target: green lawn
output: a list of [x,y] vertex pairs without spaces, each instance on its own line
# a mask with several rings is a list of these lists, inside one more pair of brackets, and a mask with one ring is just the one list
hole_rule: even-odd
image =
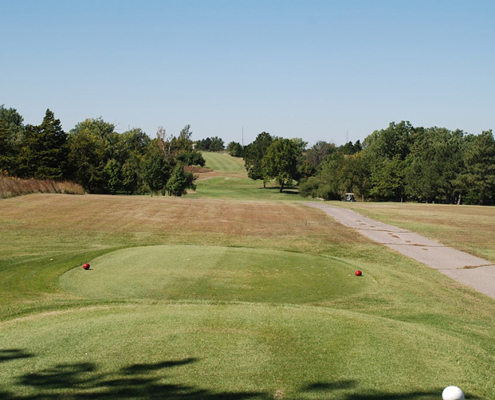
[[213,169],[220,172],[232,172],[245,174],[246,172],[244,165],[244,159],[237,157],[231,157],[228,153],[222,152],[202,152],[203,157],[206,162],[205,167]]
[[[185,197],[30,195],[0,201],[0,397],[8,400],[69,399],[333,399],[337,400],[391,399],[439,399],[444,386],[459,385],[471,399],[491,399],[495,386],[495,301],[480,294],[424,266],[365,239],[298,201],[276,201],[293,195],[278,194],[276,190],[249,188],[263,193],[264,198],[248,194],[247,182],[234,180],[228,185],[232,195],[221,194],[221,184],[211,184],[209,198],[191,195]],[[90,261],[91,269],[85,272],[80,265]],[[361,278],[353,274],[358,268],[364,272]]]

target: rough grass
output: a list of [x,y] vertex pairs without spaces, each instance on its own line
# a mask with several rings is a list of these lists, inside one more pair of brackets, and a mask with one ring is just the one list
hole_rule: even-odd
[[495,207],[446,205],[434,204],[400,203],[334,203],[351,208],[372,218],[417,232],[445,244],[489,260],[495,263],[495,242],[494,238],[495,228]]
[[[493,395],[495,384],[492,367],[495,362],[495,301],[434,271],[371,242],[327,218],[324,213],[297,202],[258,201],[187,198],[182,199],[114,196],[72,196],[47,194],[0,200],[0,397],[10,400],[105,398],[234,399],[438,399],[444,386],[454,384],[463,388],[470,398],[489,399]],[[101,271],[118,295],[105,297],[105,279],[98,279],[95,294],[83,288]],[[351,287],[344,281],[337,290],[333,279],[335,268],[342,268],[335,275],[367,287]],[[146,284],[174,276],[165,292]],[[173,252],[163,254],[164,274],[153,268],[160,258],[160,245]],[[137,260],[120,270],[118,265],[127,251]],[[186,264],[188,253],[205,264],[205,268]],[[355,269],[364,271],[362,279],[347,275]],[[92,262],[94,270],[81,271],[82,262]],[[138,282],[137,262],[142,273],[151,275]],[[323,261],[310,268],[313,261],[329,259],[329,271]],[[264,270],[260,262],[265,259],[271,264]],[[348,294],[332,296],[340,288]],[[178,264],[175,269],[166,263],[172,260]],[[133,290],[142,295],[122,295]],[[471,234],[480,228],[473,222]]]
[[62,182],[50,180],[24,179],[6,176],[7,175],[0,174],[0,198],[7,198],[29,194],[36,193],[53,193],[76,194],[84,194],[84,189],[78,184],[71,182]]

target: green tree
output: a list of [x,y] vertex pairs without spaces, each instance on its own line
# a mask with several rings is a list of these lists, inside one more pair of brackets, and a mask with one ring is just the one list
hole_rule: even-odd
[[482,205],[491,205],[495,204],[495,140],[492,131],[484,131],[479,135],[475,136],[473,140],[469,142],[466,149],[464,158],[466,167],[466,171],[463,178],[466,183],[467,189],[466,201],[470,203]]
[[372,186],[371,195],[384,200],[393,200],[400,201],[404,199],[405,193],[405,177],[406,159],[410,152],[411,145],[416,129],[408,121],[403,121],[398,124],[391,122],[388,128],[374,132],[365,139],[363,143],[363,154],[370,169]]
[[345,183],[342,175],[343,171],[342,167],[345,161],[345,158],[343,154],[338,151],[327,156],[321,164],[320,164],[318,173],[314,176],[311,177],[306,181],[300,184],[300,194],[305,197],[321,198],[325,200],[340,200],[344,193],[348,191],[345,187]]
[[41,125],[37,126],[28,125],[21,146],[19,157],[19,173],[22,177],[31,178],[60,180],[67,176],[68,149],[67,144],[67,134],[63,131],[60,120],[56,119],[53,112],[47,109]]
[[165,160],[162,154],[158,153],[154,153],[144,162],[143,169],[143,177],[144,181],[148,186],[151,192],[151,197],[155,193],[160,191],[164,193],[166,188],[167,183],[170,178],[173,165],[169,162]]
[[297,142],[291,139],[278,138],[274,140],[272,144],[268,148],[262,162],[263,175],[276,180],[280,186],[280,191],[281,193],[286,185],[299,178],[298,171],[298,165],[302,152],[301,148]]
[[16,109],[11,108],[7,108],[6,109],[4,105],[0,105],[0,122],[5,130],[5,135],[6,143],[13,147],[20,145],[22,143],[24,136],[24,130],[25,128],[23,122],[24,120],[22,116],[18,113]]
[[15,175],[17,167],[17,146],[11,140],[12,135],[8,125],[5,120],[0,120],[0,173],[4,171],[11,175]]
[[114,194],[123,188],[122,175],[122,167],[118,161],[114,159],[110,159],[107,163],[104,169],[105,176],[106,180],[106,185],[110,193]]
[[242,157],[243,153],[243,148],[241,144],[233,141],[228,144],[226,149],[231,156],[234,157]]
[[[118,134],[114,132],[115,127],[113,124],[105,122],[101,117],[96,119],[87,119],[77,124],[70,132],[68,141],[69,145],[69,158],[70,172],[72,179],[83,186],[85,190],[91,193],[106,193],[107,187],[105,168],[109,160],[114,159],[114,149],[118,147]],[[121,159],[126,158],[122,155]]]
[[134,193],[139,190],[141,168],[139,166],[139,170],[129,160],[124,163],[121,170],[122,184],[122,189],[128,194]]
[[245,147],[244,156],[245,167],[248,173],[248,177],[254,180],[263,179],[263,184],[265,188],[267,178],[264,172],[262,164],[263,160],[268,148],[272,143],[274,139],[270,134],[266,132],[261,132],[256,138],[253,142]]
[[324,141],[319,141],[309,149],[306,153],[306,159],[313,169],[315,171],[325,158],[331,154],[335,153],[337,150],[336,145],[332,143],[328,143]]
[[464,172],[464,163],[462,154],[464,141],[464,134],[459,130],[452,132],[444,128],[433,127],[425,129],[417,129],[411,148],[411,152],[407,158],[405,179],[406,185],[406,193],[411,197],[423,201],[431,202],[435,201],[451,203],[460,195],[460,189],[457,183],[457,177]]
[[178,196],[186,195],[188,187],[189,188],[194,190],[196,187],[193,182],[194,178],[193,174],[189,172],[185,172],[183,164],[180,162],[178,162],[173,171],[167,183],[166,187],[169,195]]
[[405,176],[406,164],[404,160],[401,160],[399,154],[390,160],[388,159],[383,160],[380,167],[375,170],[371,177],[373,186],[370,192],[371,195],[382,199],[392,199],[396,201],[404,201],[405,195]]
[[209,151],[216,152],[224,150],[224,140],[219,137],[216,136],[211,138],[211,142],[210,144]]

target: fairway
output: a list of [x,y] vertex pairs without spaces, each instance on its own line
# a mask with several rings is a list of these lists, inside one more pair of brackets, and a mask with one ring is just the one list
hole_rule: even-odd
[[202,152],[203,157],[206,162],[205,167],[210,168],[218,172],[229,173],[238,173],[245,174],[246,172],[244,165],[244,160],[239,157],[231,157],[228,153],[222,152]]
[[[495,386],[492,370],[495,360],[495,301],[418,263],[370,241],[313,209],[274,190],[250,188],[259,192],[253,197],[241,181],[226,175],[231,198],[221,196],[221,185],[212,183],[204,197],[189,195],[185,197],[30,195],[0,201],[0,311],[0,396],[8,400],[139,399],[238,399],[437,400],[445,386],[456,384],[472,399],[490,399]],[[362,278],[353,275],[357,269],[364,271]],[[81,266],[88,261],[92,267],[86,271]]]
[[350,296],[371,289],[375,284],[371,276],[366,276],[358,278],[354,276],[355,267],[335,259],[288,252],[253,249],[195,246],[152,246],[120,250],[107,254],[92,261],[91,270],[86,271],[81,268],[75,268],[63,275],[60,280],[60,286],[64,289],[85,297],[97,299],[159,299],[180,300],[195,299],[225,301],[241,301],[303,304],[329,301],[342,296]]

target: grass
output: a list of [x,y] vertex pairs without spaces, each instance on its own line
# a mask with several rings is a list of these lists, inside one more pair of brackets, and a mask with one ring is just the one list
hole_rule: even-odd
[[62,276],[60,284],[61,288],[86,298],[103,299],[137,299],[182,300],[198,299],[210,301],[237,301],[267,303],[311,304],[357,294],[361,292],[373,290],[376,284],[370,276],[355,280],[353,266],[332,258],[298,253],[268,250],[210,246],[174,246],[133,247],[113,252],[93,260],[91,274],[80,268],[71,270]]
[[206,167],[210,168],[214,171],[206,173],[200,173],[198,181],[196,181],[197,188],[196,192],[191,194],[194,198],[213,198],[235,200],[281,200],[302,201],[303,197],[297,196],[299,190],[290,187],[286,188],[282,194],[279,193],[279,186],[276,186],[274,182],[268,182],[265,189],[261,180],[254,181],[248,177],[244,166],[244,162],[242,158],[232,157],[225,153],[203,152],[202,154],[206,161]]
[[227,153],[223,152],[202,152],[203,157],[206,162],[205,167],[210,168],[218,172],[227,173],[236,173],[245,174],[244,160],[239,157],[230,157]]
[[77,194],[84,194],[84,189],[79,185],[72,182],[62,182],[50,180],[24,179],[10,177],[0,173],[0,198],[6,198],[18,196],[35,193],[54,193]]
[[495,230],[495,207],[446,205],[434,204],[400,203],[334,203],[338,205],[342,205],[352,208],[361,213],[384,222],[417,232],[445,244],[489,260],[495,263],[495,242],[492,237]]
[[[238,195],[228,199],[216,195],[212,184],[210,198],[189,195],[184,198],[38,194],[0,200],[0,397],[10,400],[105,398],[109,399],[337,399],[341,400],[378,399],[439,399],[444,386],[459,385],[471,400],[493,398],[495,383],[492,368],[495,361],[495,301],[428,268],[365,239],[298,201],[277,201],[276,191],[259,190],[266,198]],[[485,218],[474,218],[468,229],[473,235],[484,223]],[[83,271],[80,264],[90,261],[92,270]],[[365,273],[360,279],[352,275],[357,268]]]

